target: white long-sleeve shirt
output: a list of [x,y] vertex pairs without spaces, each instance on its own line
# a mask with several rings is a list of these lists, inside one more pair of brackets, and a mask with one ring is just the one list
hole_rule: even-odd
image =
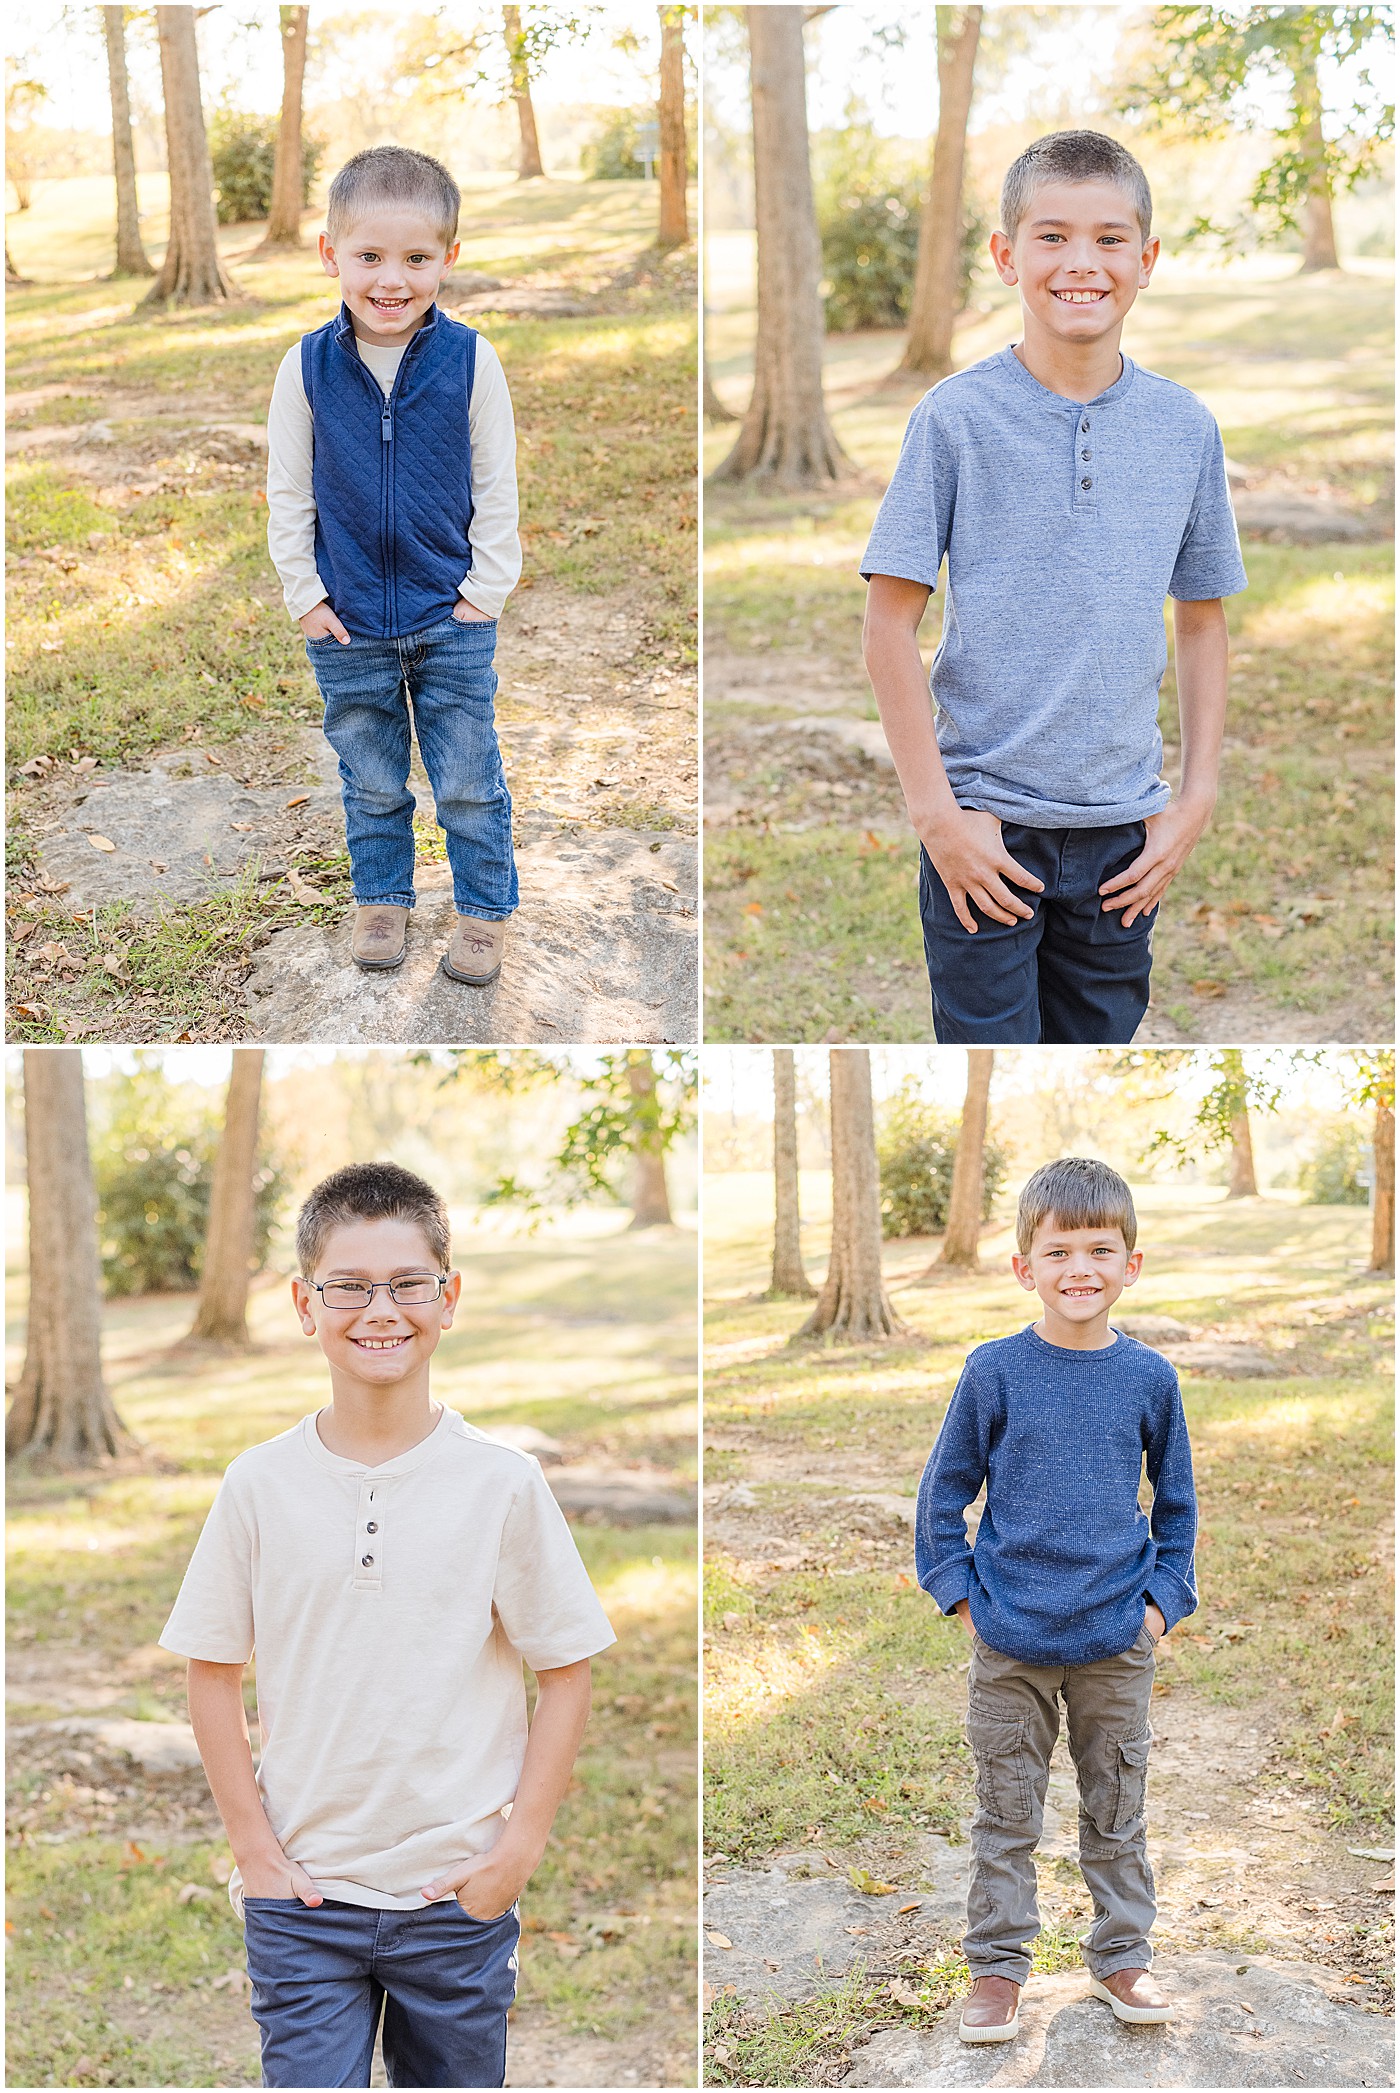
[[[521,573],[513,412],[507,384],[497,351],[479,333],[467,426],[471,450],[471,568],[458,586],[458,593],[485,617],[498,618]],[[302,379],[300,342],[287,351],[277,372],[268,413],[268,547],[294,621],[329,597],[315,562],[315,499],[313,489],[313,417]],[[356,339],[357,352],[388,398],[407,345],[375,346]]]

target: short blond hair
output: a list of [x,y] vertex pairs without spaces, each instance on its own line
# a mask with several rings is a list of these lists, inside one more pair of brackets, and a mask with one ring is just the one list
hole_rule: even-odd
[[332,180],[327,198],[327,234],[333,246],[375,205],[387,204],[419,210],[433,225],[444,250],[454,244],[461,203],[460,190],[446,168],[437,159],[416,150],[392,145],[381,145],[361,151],[345,163]]
[[1011,165],[1004,178],[1000,201],[1001,231],[1012,241],[1038,187],[1056,180],[1073,183],[1097,180],[1110,182],[1124,193],[1137,219],[1144,246],[1150,235],[1153,209],[1150,187],[1142,166],[1131,152],[1107,135],[1089,131],[1054,132],[1032,142]]
[[1064,1229],[1119,1228],[1130,1254],[1136,1245],[1137,1225],[1131,1190],[1121,1175],[1099,1160],[1079,1157],[1064,1157],[1040,1167],[1023,1187],[1018,1204],[1016,1234],[1019,1254],[1028,1257],[1036,1232],[1051,1217]]

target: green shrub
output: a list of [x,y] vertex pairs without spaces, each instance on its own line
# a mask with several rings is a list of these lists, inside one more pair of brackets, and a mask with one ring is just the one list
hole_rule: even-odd
[[[169,1084],[160,1070],[144,1069],[133,1075],[118,1075],[95,1087],[92,1146],[104,1288],[109,1297],[195,1289],[199,1282],[209,1210],[213,1165],[221,1130],[221,1093],[203,1094]],[[287,1187],[280,1168],[264,1148],[255,1180],[254,1257],[261,1268]]]
[[[208,131],[218,222],[223,223],[265,220],[270,211],[279,118],[246,113],[224,106],[213,112]],[[309,204],[311,188],[326,148],[323,141],[302,133],[302,204]]]
[[[958,1135],[958,1121],[944,1116],[920,1097],[912,1078],[881,1110],[877,1141],[884,1236],[891,1238],[932,1235],[942,1232],[946,1225]],[[984,1148],[983,1219],[987,1219],[1008,1171],[1007,1156],[995,1139],[989,1136]]]
[[[653,141],[657,140],[658,112],[654,102],[631,107],[607,110],[597,133],[580,149],[580,168],[586,180],[644,179],[645,163],[639,147],[642,127],[650,127]],[[687,174],[692,177],[697,171],[694,144],[696,135],[695,108],[687,101],[686,114]]]
[[[900,327],[908,321],[916,268],[921,210],[928,169],[897,143],[880,139],[864,126],[852,126],[841,132],[824,135],[818,142],[816,193],[822,256],[826,326],[833,331]],[[989,228],[975,208],[968,208],[963,240],[959,298],[964,301]]]
[[1360,1129],[1349,1123],[1338,1123],[1321,1136],[1312,1156],[1299,1167],[1297,1183],[1309,1203],[1334,1206],[1368,1206],[1369,1187],[1363,1176],[1369,1165],[1369,1150]]

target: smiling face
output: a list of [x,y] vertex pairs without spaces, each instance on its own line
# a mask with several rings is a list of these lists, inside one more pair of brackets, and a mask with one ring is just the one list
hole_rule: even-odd
[[[451,1326],[461,1286],[460,1274],[452,1272],[439,1299],[421,1304],[397,1304],[381,1285],[367,1306],[346,1309],[327,1305],[323,1294],[301,1277],[292,1281],[293,1298],[305,1332],[316,1337],[338,1385],[356,1384],[364,1391],[399,1390],[416,1376],[426,1381],[428,1363],[444,1331]],[[378,1219],[349,1221],[329,1231],[312,1277],[322,1288],[337,1281],[375,1282],[437,1275],[441,1268],[422,1229],[407,1220]]]
[[326,274],[338,278],[358,336],[374,345],[391,346],[403,342],[424,323],[443,278],[458,256],[459,241],[444,249],[440,231],[421,212],[383,204],[344,230],[334,246],[324,232],[318,244]]
[[1035,326],[1050,340],[1069,346],[1091,346],[1121,327],[1140,289],[1148,284],[1161,246],[1156,238],[1144,240],[1130,197],[1113,182],[1095,180],[1078,182],[1050,181],[1037,185],[1012,240],[1000,231],[991,235],[991,251],[1002,281],[1019,289],[1028,332]]
[[1105,1322],[1110,1311],[1126,1287],[1134,1284],[1142,1267],[1142,1252],[1128,1251],[1122,1230],[1118,1226],[1063,1228],[1053,1213],[1037,1227],[1028,1255],[1013,1254],[1013,1270],[1024,1289],[1037,1293],[1046,1311],[1047,1328],[1058,1323],[1074,1331]]

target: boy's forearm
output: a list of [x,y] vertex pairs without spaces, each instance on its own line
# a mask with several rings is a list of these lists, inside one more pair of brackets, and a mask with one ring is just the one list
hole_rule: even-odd
[[1173,608],[1176,648],[1176,669],[1182,753],[1180,800],[1210,810],[1216,798],[1228,692],[1228,631],[1223,604],[1217,600],[1206,603],[1177,602]]
[[904,615],[890,615],[874,603],[868,603],[863,635],[863,655],[882,724],[911,819],[916,829],[955,812],[957,807],[938,746],[926,675],[918,645],[916,616],[911,624],[914,606],[909,604]]
[[591,1666],[587,1659],[577,1664],[537,1673],[538,1693],[516,1794],[502,1842],[527,1857],[532,1868],[542,1855],[557,1811],[568,1787],[591,1708]]
[[282,1858],[282,1850],[267,1817],[257,1788],[242,1692],[242,1666],[189,1660],[187,1694],[190,1721],[212,1793],[240,1870],[248,1859]]

